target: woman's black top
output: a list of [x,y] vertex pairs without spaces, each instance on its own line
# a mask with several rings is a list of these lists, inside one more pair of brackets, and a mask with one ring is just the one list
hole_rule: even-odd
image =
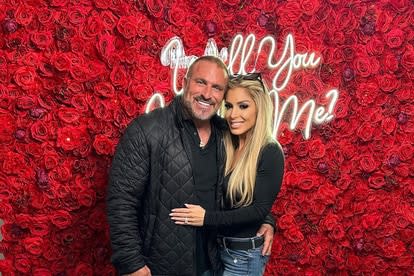
[[[204,222],[204,226],[215,226],[219,227],[219,234],[228,237],[251,237],[255,236],[264,219],[270,210],[280,189],[283,177],[284,169],[284,156],[280,147],[276,144],[268,144],[263,149],[259,157],[256,179],[253,196],[253,202],[248,206],[236,208],[232,208],[228,200],[224,197],[224,206],[223,211],[206,211]],[[226,191],[230,175],[226,175],[223,195],[226,196]]]

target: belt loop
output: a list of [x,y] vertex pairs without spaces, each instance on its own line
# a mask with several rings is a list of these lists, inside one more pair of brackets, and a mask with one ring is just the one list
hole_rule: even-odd
[[252,243],[252,249],[255,249],[256,248],[254,238],[250,238]]
[[223,246],[226,250],[227,249],[226,242],[226,238],[223,236],[222,238]]

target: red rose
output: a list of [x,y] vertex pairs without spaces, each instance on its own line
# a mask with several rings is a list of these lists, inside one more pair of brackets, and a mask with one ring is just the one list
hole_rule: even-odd
[[50,220],[54,226],[55,225],[57,228],[61,229],[65,229],[72,225],[73,221],[72,220],[72,216],[69,212],[62,210],[57,210],[50,214]]
[[13,135],[16,130],[15,120],[13,116],[12,116],[8,113],[0,113],[0,125],[2,126],[0,129],[0,144],[5,145],[11,143],[14,139]]
[[352,239],[356,240],[360,239],[364,237],[364,232],[362,228],[358,225],[353,225],[348,231],[348,233]]
[[71,61],[67,53],[55,53],[51,58],[51,62],[57,70],[62,71],[67,71],[69,70],[71,65]]
[[[111,11],[107,10],[102,12],[101,12],[100,16],[102,20],[103,27],[105,30],[109,30],[112,31],[116,26],[117,22],[117,18]],[[98,0],[106,3],[110,3],[105,0]]]
[[96,195],[95,191],[91,189],[86,189],[88,190],[83,189],[80,193],[77,194],[77,198],[79,202],[82,206],[91,207],[95,205],[96,199]]
[[137,17],[135,16],[122,16],[119,20],[117,24],[117,28],[120,33],[127,39],[130,39],[138,35],[138,31],[139,29],[140,23]]
[[40,50],[44,50],[50,47],[50,46],[53,42],[52,34],[51,33],[46,31],[47,32],[37,32],[32,34],[31,36],[31,40]]
[[329,237],[333,239],[334,240],[340,240],[345,237],[345,232],[342,225],[341,224],[337,224],[337,226],[336,224],[330,233],[329,232]]
[[400,88],[394,93],[393,93],[397,98],[400,102],[404,102],[408,101],[411,102],[413,98],[414,100],[414,95],[413,91],[409,88]]
[[405,36],[403,31],[399,29],[393,29],[386,34],[385,35],[385,41],[390,48],[396,48],[400,47],[405,39]]
[[403,143],[398,149],[400,155],[399,156],[402,161],[407,162],[413,158],[414,154],[414,150],[413,146],[407,143]]
[[18,6],[14,15],[17,23],[22,24],[20,25],[26,26],[30,24],[35,14],[32,8],[33,7],[27,6],[23,3]]
[[82,34],[84,34],[86,39],[87,38],[96,37],[97,35],[101,30],[103,26],[103,24],[99,16],[94,12],[92,12],[88,17],[87,21],[86,22],[83,26]]
[[414,69],[414,48],[412,45],[408,45],[405,49],[404,53],[402,54],[401,65],[408,71],[410,71]]
[[371,141],[374,135],[374,133],[375,129],[371,123],[363,123],[359,128],[357,131],[356,135],[362,140],[366,142]]
[[374,171],[378,168],[379,165],[374,158],[370,155],[362,155],[359,160],[359,165],[360,165],[362,170],[366,172],[370,173]]
[[285,26],[285,27],[294,25],[300,18],[302,14],[301,8],[299,3],[295,1],[291,1],[286,3],[286,2],[278,7],[277,6],[278,12],[276,13],[280,16],[278,21],[280,25]]
[[115,144],[113,140],[108,137],[104,135],[96,135],[93,144],[93,146],[98,154],[103,155],[113,155],[115,148]]
[[300,7],[302,12],[305,14],[310,16],[316,13],[320,6],[320,4],[319,0],[301,0],[300,3]]
[[14,257],[14,266],[17,271],[24,273],[29,273],[31,269],[32,263],[29,257],[24,254],[19,254]]
[[298,243],[304,240],[304,236],[303,235],[298,227],[291,227],[283,232],[283,234],[287,239],[293,243]]
[[378,241],[378,245],[380,246],[383,251],[383,256],[389,258],[394,258],[399,257],[403,255],[405,251],[405,245],[402,241],[394,239],[381,239]]
[[150,14],[151,15],[157,18],[160,18],[163,14],[163,6],[164,6],[161,0],[145,0],[144,2],[148,11]]
[[58,117],[60,120],[62,122],[70,124],[77,122],[79,122],[80,116],[79,112],[76,109],[72,108],[63,107],[59,109],[57,113]]
[[111,2],[110,2],[106,0],[95,0],[93,1],[96,7],[100,9],[107,9],[111,6]]
[[111,83],[107,82],[100,82],[94,86],[94,91],[99,95],[104,97],[111,98],[115,96],[115,90]]
[[293,150],[297,156],[301,157],[305,157],[308,153],[308,143],[306,142],[298,142],[300,143],[295,143],[293,146]]
[[384,178],[384,174],[382,173],[374,173],[374,174],[370,176],[368,182],[368,186],[374,189],[381,189],[386,183]]
[[85,126],[80,126],[82,127],[67,127],[59,128],[57,132],[57,146],[62,148],[65,150],[73,150],[79,147],[80,146],[83,139],[89,140],[89,136],[88,134]]
[[2,167],[2,171],[7,174],[11,175],[16,175],[24,168],[25,164],[24,158],[21,154],[15,153],[11,151],[6,152],[2,157],[3,161]]
[[385,74],[380,77],[378,77],[378,84],[382,91],[383,91],[387,93],[391,93],[393,92],[401,86],[401,81],[394,76],[396,75],[386,74]]
[[293,216],[289,214],[283,214],[278,220],[278,226],[282,229],[288,229],[294,227],[296,224],[295,220]]
[[23,244],[26,250],[30,253],[34,255],[38,256],[42,254],[42,249],[43,239],[39,237],[29,237],[23,240]]
[[40,215],[32,218],[32,222],[29,226],[30,231],[34,236],[38,236],[43,237],[48,235],[50,231],[49,226],[49,219],[47,215]]
[[383,64],[388,71],[395,72],[398,68],[399,63],[395,55],[392,52],[384,55],[383,56]]
[[48,3],[52,6],[55,7],[62,7],[66,6],[69,2],[69,0],[52,0]]
[[329,231],[333,230],[334,226],[338,224],[339,220],[339,218],[338,216],[331,213],[329,213],[320,223],[322,227]]
[[325,154],[326,151],[325,146],[322,142],[321,140],[317,139],[313,140],[309,143],[309,157],[312,159],[318,159],[322,158]]
[[76,275],[88,276],[92,276],[95,275],[92,266],[90,264],[82,263],[78,263],[76,267],[74,273]]
[[30,129],[32,138],[37,141],[42,142],[46,141],[48,138],[48,129],[46,125],[41,121],[34,122]]
[[34,268],[33,271],[33,275],[46,276],[51,276],[53,275],[51,271],[49,269],[43,268]]
[[374,36],[372,39],[371,38],[367,44],[366,48],[369,55],[373,55],[378,56],[382,54],[384,50],[385,46],[383,40],[378,37],[379,36]]
[[99,39],[97,43],[97,48],[102,57],[107,58],[111,56],[115,51],[115,37],[111,35],[107,34],[99,36]]
[[396,127],[397,123],[397,122],[395,118],[386,118],[381,122],[381,126],[384,132],[384,133],[389,134],[393,133]]
[[360,55],[357,55],[353,63],[355,69],[357,74],[363,77],[368,77],[377,73],[380,67],[380,65],[378,61],[375,57],[369,57],[362,54],[358,54]]
[[102,206],[96,206],[96,207],[90,214],[87,222],[88,224],[91,228],[96,230],[100,230],[104,229],[105,226],[106,228],[106,215]]
[[340,192],[340,190],[334,186],[330,184],[327,184],[319,186],[317,193],[315,194],[315,198],[318,199],[327,204],[334,204],[335,200]]
[[128,98],[121,98],[121,104],[122,108],[128,116],[133,117],[135,117],[136,116],[138,111],[136,103],[132,101]]
[[363,215],[362,218],[362,226],[367,230],[371,230],[375,229],[382,223],[383,217],[384,216],[377,212],[376,213],[372,213]]
[[18,86],[25,90],[31,90],[37,87],[36,78],[37,75],[33,67],[23,66],[17,69],[14,73],[14,80]]
[[124,68],[120,66],[115,66],[112,71],[110,75],[110,79],[111,79],[113,85],[121,88],[124,89],[128,86],[128,78],[127,73],[126,73]]
[[336,26],[341,26],[341,31],[348,34],[351,33],[357,28],[358,24],[353,13],[350,9],[346,8],[342,8],[342,9],[336,12],[335,20]]

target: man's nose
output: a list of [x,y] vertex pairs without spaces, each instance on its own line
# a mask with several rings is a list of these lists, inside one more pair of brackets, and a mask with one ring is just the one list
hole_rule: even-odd
[[202,96],[206,99],[210,99],[212,96],[212,87],[208,86],[207,85],[203,91]]

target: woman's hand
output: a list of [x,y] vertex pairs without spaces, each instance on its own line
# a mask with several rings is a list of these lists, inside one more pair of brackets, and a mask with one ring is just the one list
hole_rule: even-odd
[[198,205],[186,204],[184,205],[188,208],[176,208],[171,210],[173,211],[169,214],[171,218],[175,223],[176,224],[182,225],[199,226],[203,226],[204,222],[205,213],[205,209]]

